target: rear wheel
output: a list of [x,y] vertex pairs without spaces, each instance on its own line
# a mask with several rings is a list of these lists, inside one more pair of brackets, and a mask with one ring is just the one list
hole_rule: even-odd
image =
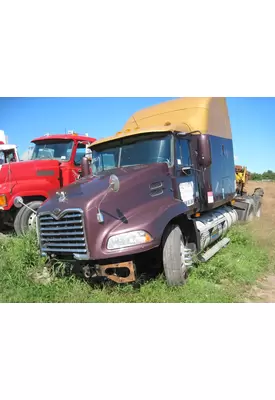
[[27,233],[28,231],[36,228],[36,212],[43,202],[41,201],[35,201],[25,204],[29,207],[22,206],[22,207],[17,214],[15,218],[14,224],[14,228],[17,235],[23,235]]
[[184,238],[181,230],[178,225],[171,225],[168,229],[164,238],[163,255],[163,263],[164,271],[168,285],[172,286],[176,286],[184,284],[186,280],[188,267],[186,265],[184,256],[185,248]]

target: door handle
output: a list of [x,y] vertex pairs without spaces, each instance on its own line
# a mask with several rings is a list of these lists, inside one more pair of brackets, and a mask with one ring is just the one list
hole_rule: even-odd
[[185,175],[190,175],[192,170],[192,167],[188,166],[186,167],[181,168],[181,172]]

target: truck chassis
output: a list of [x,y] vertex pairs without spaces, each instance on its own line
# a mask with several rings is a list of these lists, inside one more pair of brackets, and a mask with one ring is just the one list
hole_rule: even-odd
[[[162,244],[160,248],[129,257],[119,257],[111,260],[102,260],[98,263],[89,261],[79,260],[72,261],[66,257],[62,259],[73,273],[80,274],[89,282],[98,281],[111,281],[117,284],[133,283],[137,283],[141,276],[156,276],[163,268],[169,284],[172,285],[184,284],[190,270],[193,266],[195,257],[199,262],[204,263],[208,261],[217,253],[229,244],[230,239],[224,235],[229,231],[231,226],[238,222],[247,222],[252,220],[256,217],[260,217],[261,210],[264,193],[263,189],[257,188],[252,195],[236,196],[232,204],[215,209],[211,212],[207,212],[198,217],[190,218],[189,231],[186,228],[186,220],[184,219],[181,224],[179,219],[168,226],[164,234]],[[184,270],[175,267],[180,264],[178,258],[181,258]],[[184,238],[184,244],[181,249],[180,237]],[[170,268],[170,263],[174,264],[175,268]],[[148,265],[152,267],[148,272]],[[207,221],[205,224],[201,221]],[[41,254],[47,257],[47,254]]]

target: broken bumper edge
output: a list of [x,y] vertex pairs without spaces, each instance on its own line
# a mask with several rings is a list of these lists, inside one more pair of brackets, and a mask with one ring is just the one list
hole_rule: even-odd
[[106,278],[117,283],[130,283],[136,281],[136,275],[135,266],[133,262],[131,261],[127,261],[129,262],[124,262],[112,264],[102,265],[98,265],[97,270],[97,275]]

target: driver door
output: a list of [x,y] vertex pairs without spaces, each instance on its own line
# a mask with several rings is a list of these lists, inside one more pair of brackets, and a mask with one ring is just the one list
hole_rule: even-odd
[[192,161],[190,147],[190,143],[188,139],[184,138],[178,138],[176,142],[175,156],[176,176],[177,184],[178,188],[179,198],[188,208],[193,209],[196,207],[197,200],[198,196],[198,192],[197,181],[194,169],[192,167]]

